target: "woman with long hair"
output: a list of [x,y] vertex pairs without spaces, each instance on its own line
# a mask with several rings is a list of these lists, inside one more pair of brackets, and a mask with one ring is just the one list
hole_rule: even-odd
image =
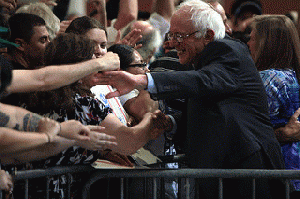
[[[265,87],[268,98],[268,102],[270,113],[270,117],[277,139],[281,143],[284,160],[287,169],[300,169],[300,148],[299,135],[289,135],[285,133],[284,128],[289,122],[289,120],[294,113],[299,108],[300,102],[299,98],[300,62],[300,44],[298,32],[293,22],[287,17],[283,15],[263,15],[254,17],[252,24],[252,30],[248,44],[252,56],[260,73],[263,82]],[[294,181],[294,185],[297,190],[300,190],[300,181]]]

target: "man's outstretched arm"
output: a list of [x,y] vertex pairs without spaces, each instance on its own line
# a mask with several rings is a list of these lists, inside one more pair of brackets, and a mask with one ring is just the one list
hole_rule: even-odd
[[118,55],[114,53],[109,52],[103,57],[75,64],[54,66],[48,66],[40,69],[32,70],[13,70],[11,86],[10,84],[5,91],[14,93],[19,92],[42,91],[55,89],[73,83],[78,80],[92,73],[99,71],[115,70],[119,69],[120,64]]

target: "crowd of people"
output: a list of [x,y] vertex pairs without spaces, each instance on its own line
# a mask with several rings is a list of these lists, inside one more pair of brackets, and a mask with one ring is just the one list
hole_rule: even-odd
[[[71,13],[70,9],[75,1],[62,0],[58,1],[42,0],[35,2],[0,0],[1,11],[0,32],[0,76],[0,158],[1,162],[0,189],[6,191],[8,198],[13,192],[15,198],[22,198],[22,192],[12,190],[22,189],[22,184],[14,183],[10,171],[17,169],[43,169],[55,166],[65,166],[81,164],[92,165],[97,159],[106,159],[122,166],[132,167],[144,165],[143,157],[138,157],[138,150],[147,150],[154,158],[180,154],[184,154],[181,164],[188,168],[233,169],[300,169],[300,124],[298,120],[300,100],[300,41],[295,18],[289,15],[272,15],[263,13],[262,3],[258,0],[235,0],[228,15],[219,0],[156,0],[153,5],[152,12],[147,15],[139,11],[138,0],[90,0],[85,14]],[[286,196],[285,181],[278,179],[257,179],[255,183],[255,198],[282,198]],[[223,198],[252,198],[252,179],[223,179]],[[201,198],[218,198],[219,179],[198,179],[194,185]],[[63,175],[53,178],[50,184],[50,198],[66,198],[66,181]],[[171,199],[179,197],[177,179],[166,179],[164,196]],[[143,198],[143,182],[133,180],[128,187],[131,198]],[[33,188],[29,195],[42,198],[46,196],[39,180],[35,180],[28,185]],[[80,198],[80,183],[85,179],[74,174],[71,187],[74,191],[72,198]],[[297,198],[300,191],[300,179],[291,181],[289,193],[291,198]],[[175,162],[164,167],[180,168]]]

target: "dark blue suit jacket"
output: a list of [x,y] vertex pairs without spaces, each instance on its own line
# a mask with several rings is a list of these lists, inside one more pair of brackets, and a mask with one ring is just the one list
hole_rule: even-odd
[[209,43],[193,62],[195,70],[191,71],[181,71],[171,72],[151,73],[158,91],[158,94],[152,94],[153,99],[176,98],[188,98],[187,119],[186,154],[190,166],[197,168],[241,168],[240,163],[256,152],[261,151],[270,162],[270,169],[276,168],[277,169],[284,168],[280,146],[274,135],[273,129],[270,122],[267,100],[261,79],[249,52],[247,46],[238,41],[227,38]]

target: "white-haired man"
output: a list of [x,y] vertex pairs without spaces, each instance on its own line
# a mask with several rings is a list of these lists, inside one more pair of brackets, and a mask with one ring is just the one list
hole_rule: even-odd
[[[181,64],[192,64],[196,70],[184,71],[151,73],[147,75],[132,75],[125,72],[114,71],[102,73],[107,77],[105,83],[114,86],[117,90],[107,95],[108,98],[121,95],[137,87],[147,89],[154,99],[177,98],[188,98],[187,119],[186,152],[188,164],[193,168],[249,169],[280,169],[284,168],[280,146],[274,135],[272,127],[269,120],[267,100],[262,82],[249,53],[247,46],[242,43],[225,36],[225,27],[221,16],[207,4],[199,0],[187,0],[182,3],[171,19],[170,31],[167,35],[172,46],[176,48]],[[223,198],[247,198],[252,197],[252,180],[223,179]],[[285,193],[283,183],[274,180],[260,179],[256,181],[255,198],[284,198]],[[204,179],[198,181],[200,198],[218,198],[218,179]]]

